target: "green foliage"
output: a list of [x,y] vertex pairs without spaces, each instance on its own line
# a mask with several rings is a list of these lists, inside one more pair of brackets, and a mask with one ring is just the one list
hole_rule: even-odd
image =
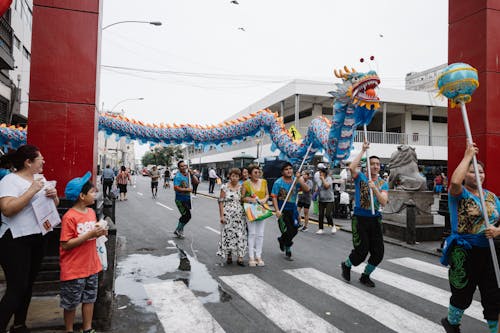
[[171,166],[174,161],[178,160],[183,159],[183,152],[180,147],[181,146],[175,145],[172,145],[164,147],[153,147],[150,151],[145,153],[141,161],[143,166],[152,165],[158,165]]

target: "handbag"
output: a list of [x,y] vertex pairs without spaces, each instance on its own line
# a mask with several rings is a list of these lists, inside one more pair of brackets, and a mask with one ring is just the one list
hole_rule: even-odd
[[[263,220],[273,215],[273,213],[267,204],[263,204],[259,202],[253,203],[248,203],[244,202],[243,205],[246,216],[248,221],[250,222]],[[250,187],[250,196],[256,197],[254,193],[251,184]]]
[[272,212],[267,205],[268,204],[252,203],[245,203],[247,202],[243,203],[244,210],[248,221],[250,221],[250,222],[263,220],[269,217],[273,214]]

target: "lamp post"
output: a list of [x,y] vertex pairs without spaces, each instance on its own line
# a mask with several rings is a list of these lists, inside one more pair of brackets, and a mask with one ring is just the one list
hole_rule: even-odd
[[144,100],[143,96],[138,98],[127,98],[122,100],[115,104],[111,110],[108,112],[112,113],[113,113],[113,112],[116,108],[116,107],[122,103],[127,102],[125,101],[140,100]]
[[137,23],[150,24],[156,26],[161,26],[162,24],[162,22],[156,21],[149,21],[131,20],[124,20],[126,21],[121,21],[110,24],[102,28],[102,30],[104,30],[110,27],[118,24],[129,23]]

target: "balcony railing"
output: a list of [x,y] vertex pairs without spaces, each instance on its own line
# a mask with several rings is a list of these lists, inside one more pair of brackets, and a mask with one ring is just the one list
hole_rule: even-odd
[[[375,144],[391,144],[398,145],[405,144],[415,146],[423,145],[428,146],[436,146],[447,147],[447,136],[432,136],[431,138],[427,135],[417,134],[399,133],[368,131],[367,136],[369,142]],[[224,150],[229,151],[249,148],[248,154],[253,154],[257,145],[256,139],[252,138],[238,144],[230,146],[225,144]],[[354,142],[364,142],[364,132],[357,130],[354,138]],[[265,135],[259,139],[261,145],[270,144],[272,139],[267,135]],[[211,155],[215,152],[211,151],[200,154],[199,156],[199,151],[193,152],[196,157]],[[307,132],[307,128],[299,128],[299,131],[304,137]]]
[[9,23],[5,17],[0,17],[0,69],[7,69],[11,70],[14,68],[13,49],[13,30]]

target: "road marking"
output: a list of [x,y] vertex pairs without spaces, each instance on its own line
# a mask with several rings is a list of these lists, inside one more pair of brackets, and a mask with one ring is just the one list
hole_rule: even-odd
[[[373,279],[419,297],[442,306],[448,307],[451,293],[447,291],[419,281],[411,279],[401,275],[379,268],[378,268],[369,276]],[[473,301],[469,308],[465,312],[465,314],[471,317],[482,321],[483,317],[481,304],[477,301]],[[356,267],[352,267],[352,271],[359,273],[363,273],[365,264]]]
[[143,285],[162,325],[165,332],[184,332],[188,333],[199,332],[225,332],[219,324],[205,308],[195,295],[190,291],[182,281],[176,281],[168,280],[163,282]]
[[392,303],[335,278],[313,268],[298,269],[286,270],[284,271],[305,283],[339,300],[355,309],[376,320],[385,326],[397,332],[413,332],[417,333],[426,332],[444,332],[443,327]]
[[426,273],[443,279],[448,280],[448,269],[443,266],[439,266],[422,261],[407,257],[393,259],[387,260],[390,262],[411,269]]
[[221,276],[221,280],[236,292],[255,308],[272,321],[285,332],[343,332],[338,329],[306,308],[257,277],[251,274],[241,274],[243,275]]
[[205,226],[205,228],[211,231],[220,235],[221,233],[221,232],[215,229],[208,226]]
[[138,195],[143,196],[143,193],[139,192],[137,192]]
[[172,208],[171,208],[159,202],[156,202],[156,204],[161,206],[172,211],[174,209]]
[[177,247],[176,243],[172,240],[168,240],[168,243],[173,246],[169,246],[165,248],[167,249],[176,249]]

